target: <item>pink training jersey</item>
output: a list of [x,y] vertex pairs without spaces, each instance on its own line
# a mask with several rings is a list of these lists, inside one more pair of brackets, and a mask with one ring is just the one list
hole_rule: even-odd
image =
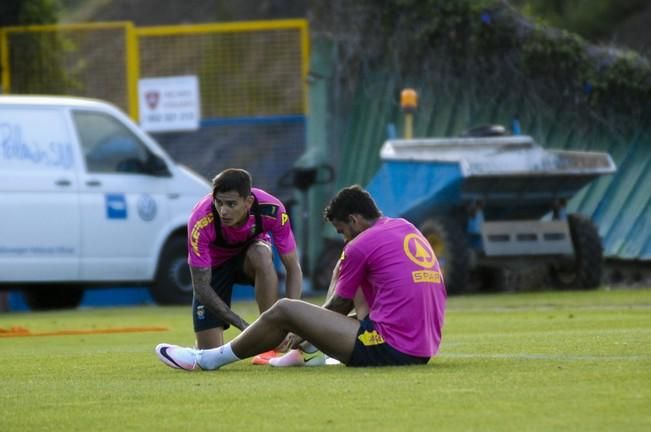
[[339,274],[336,286],[336,294],[344,298],[353,299],[357,289],[361,288],[369,306],[370,317],[380,335],[361,335],[360,340],[366,344],[372,344],[382,340],[403,353],[420,357],[430,357],[437,353],[441,340],[446,300],[446,290],[438,261],[428,242],[418,230],[406,220],[382,217],[371,227],[362,232],[345,246],[341,259]]
[[[214,244],[216,237],[212,206],[213,199],[211,194],[204,197],[194,208],[190,216],[188,226],[188,264],[194,267],[216,267],[242,252],[245,247],[235,248],[228,248],[218,247]],[[263,232],[257,238],[274,243],[280,255],[284,255],[292,252],[296,249],[296,245],[288,215],[280,200],[260,189],[252,188],[252,193],[258,201],[258,205],[271,204],[270,211],[265,211],[262,215]],[[223,236],[228,244],[236,244],[247,241],[255,230],[255,216],[250,214],[246,223],[240,227],[229,227],[221,225]]]

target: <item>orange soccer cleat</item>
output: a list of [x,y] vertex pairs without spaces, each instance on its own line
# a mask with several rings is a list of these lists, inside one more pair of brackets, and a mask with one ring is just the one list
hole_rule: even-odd
[[269,362],[269,360],[278,356],[283,355],[283,353],[280,353],[273,350],[272,350],[256,355],[252,360],[252,364],[255,365],[267,365]]

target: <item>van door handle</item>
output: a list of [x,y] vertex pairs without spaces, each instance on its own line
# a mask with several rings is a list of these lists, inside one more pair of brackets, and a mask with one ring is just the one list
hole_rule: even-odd
[[56,181],[55,180],[55,185],[61,187],[67,187],[71,185],[71,181],[67,179],[60,179]]
[[92,187],[96,187],[101,186],[101,182],[98,180],[88,180],[87,182],[86,180],[86,185]]

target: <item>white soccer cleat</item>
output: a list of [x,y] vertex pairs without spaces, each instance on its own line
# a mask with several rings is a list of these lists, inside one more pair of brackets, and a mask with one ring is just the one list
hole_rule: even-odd
[[155,350],[158,357],[163,363],[172,368],[185,370],[188,371],[192,371],[200,368],[198,363],[199,355],[199,350],[191,348],[187,348],[169,344],[162,343],[156,346]]
[[316,351],[312,353],[304,352],[298,349],[292,349],[284,355],[280,357],[273,358],[269,360],[269,365],[277,367],[313,366],[321,366],[325,364],[325,355],[320,351]]

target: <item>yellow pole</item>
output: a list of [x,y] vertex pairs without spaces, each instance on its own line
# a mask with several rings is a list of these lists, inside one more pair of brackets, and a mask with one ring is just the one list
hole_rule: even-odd
[[308,99],[309,90],[308,89],[308,80],[307,76],[309,71],[309,60],[310,62],[309,53],[310,50],[308,24],[306,20],[302,21],[301,19],[300,23],[301,55],[301,78],[302,82],[303,98],[302,102],[303,106],[303,115],[307,115],[309,106]]
[[0,67],[2,71],[1,89],[0,89],[3,94],[8,94],[10,91],[10,72],[9,55],[9,51],[8,36],[6,31],[0,29],[0,52],[1,56],[0,63]]
[[138,89],[138,83],[140,70],[138,37],[135,30],[133,23],[129,22],[126,26],[126,62],[128,109],[131,117],[135,122],[139,122]]
[[413,113],[409,112],[405,112],[404,125],[404,138],[407,139],[412,139],[413,137]]

